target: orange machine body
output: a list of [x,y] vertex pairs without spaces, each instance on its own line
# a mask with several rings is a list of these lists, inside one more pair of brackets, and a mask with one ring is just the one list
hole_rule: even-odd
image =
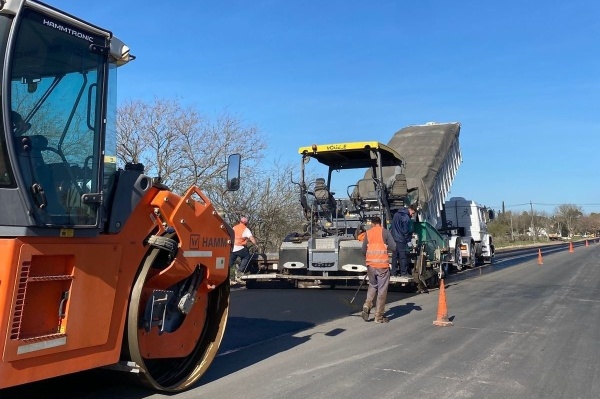
[[228,263],[231,246],[231,237],[225,224],[215,211],[212,205],[195,186],[183,198],[167,191],[151,188],[141,201],[119,234],[85,238],[63,237],[23,237],[0,240],[0,342],[3,348],[0,364],[0,388],[7,387],[83,370],[117,363],[120,357],[130,293],[138,270],[149,250],[145,240],[150,235],[163,231],[165,225],[174,227],[179,243],[178,253],[169,266],[152,276],[152,288],[166,288],[191,274],[198,265],[202,265],[207,273],[196,294],[196,302],[180,328],[175,333],[159,335],[157,327],[152,328],[140,342],[140,351],[148,358],[184,356],[194,347],[185,336],[197,336],[205,322],[207,293],[228,279]]

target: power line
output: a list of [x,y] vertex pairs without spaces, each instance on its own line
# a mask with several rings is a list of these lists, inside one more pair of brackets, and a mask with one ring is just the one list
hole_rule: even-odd
[[585,206],[600,206],[600,203],[591,203],[577,204],[563,203],[559,204],[545,203],[533,203],[534,205],[547,206],[555,206],[566,205]]
[[[540,206],[551,206],[572,205],[582,207],[600,207],[600,203],[584,203],[580,204],[568,203],[542,203],[532,202],[528,202],[526,203],[518,204],[514,204],[504,205],[505,208],[518,207],[529,206],[533,205]],[[501,205],[495,205],[493,206],[488,207],[490,208],[500,208],[503,206]]]

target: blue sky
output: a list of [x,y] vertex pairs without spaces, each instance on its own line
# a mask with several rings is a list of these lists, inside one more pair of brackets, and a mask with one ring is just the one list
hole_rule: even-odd
[[460,138],[463,160],[449,195],[465,197],[498,209],[504,200],[508,210],[529,210],[531,200],[535,209],[552,213],[557,204],[572,203],[582,206],[586,212],[600,212],[600,184],[597,173],[600,144],[600,2],[592,0],[501,1],[360,1],[348,0],[314,1],[187,1],[171,3],[130,0],[126,1],[48,0],[50,4],[110,30],[131,47],[138,60],[119,70],[119,101],[175,97],[209,115],[227,111],[256,126],[269,138],[270,158],[297,162],[297,148],[314,143],[373,140],[386,143],[398,129],[415,123],[460,121],[462,125]]

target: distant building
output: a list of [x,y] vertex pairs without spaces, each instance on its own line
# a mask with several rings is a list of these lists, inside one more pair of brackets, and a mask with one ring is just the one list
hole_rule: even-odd
[[[534,236],[539,237],[543,237],[547,238],[550,236],[549,235],[546,230],[547,229],[541,228],[536,228],[533,231],[531,227],[529,227],[526,232],[526,235],[530,237]],[[535,230],[535,235],[534,233]]]

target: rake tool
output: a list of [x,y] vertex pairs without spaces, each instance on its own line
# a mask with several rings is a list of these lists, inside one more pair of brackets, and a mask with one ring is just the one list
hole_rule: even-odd
[[350,302],[351,305],[354,301],[358,293],[366,281],[368,276],[366,273],[365,275],[353,297]]

